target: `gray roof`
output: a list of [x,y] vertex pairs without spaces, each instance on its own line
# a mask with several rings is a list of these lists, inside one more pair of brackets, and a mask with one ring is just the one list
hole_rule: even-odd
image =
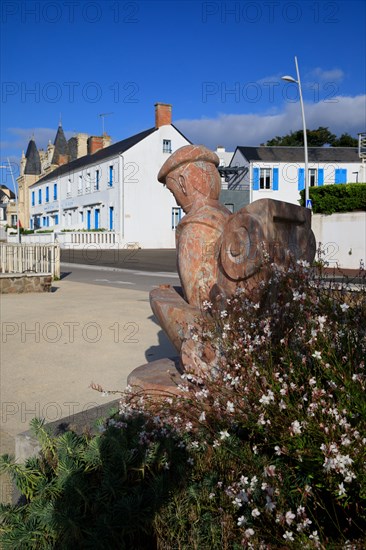
[[[238,146],[237,148],[248,161],[279,162],[292,162],[299,163],[304,162],[304,147],[298,147],[267,146],[253,147]],[[358,148],[344,147],[308,147],[308,156],[309,162],[317,162],[321,163],[336,162],[360,162],[358,154]]]
[[[134,135],[128,138],[115,143],[98,151],[93,154],[89,154],[74,160],[56,169],[42,178],[34,185],[45,182],[49,180],[53,180],[58,177],[64,174],[83,169],[83,168],[99,162],[107,158],[115,156],[126,151],[156,131],[158,129],[154,127]],[[173,127],[184,137],[178,129],[174,125],[170,125]],[[185,138],[189,143],[189,139]]]
[[39,153],[35,142],[33,137],[29,142],[25,156],[26,158],[26,162],[24,172],[25,175],[39,175],[41,172],[41,165]]
[[60,155],[64,156],[68,156],[69,154],[69,150],[67,141],[62,127],[60,123],[58,128],[54,142],[55,147],[53,155],[51,164],[58,164]]
[[42,183],[48,180],[56,178],[66,173],[72,172],[76,170],[80,170],[88,166],[99,162],[109,157],[122,153],[136,144],[151,134],[157,129],[152,128],[150,129],[118,142],[102,149],[93,154],[89,154],[61,166],[37,181],[37,184]]

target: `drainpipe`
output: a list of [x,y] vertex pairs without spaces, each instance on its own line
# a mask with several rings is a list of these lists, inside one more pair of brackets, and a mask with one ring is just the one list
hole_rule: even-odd
[[123,154],[119,154],[119,170],[120,178],[119,193],[120,205],[119,203],[120,209],[120,232],[121,238],[123,241],[125,236],[124,233],[124,228],[125,210],[124,206],[125,200],[124,177],[124,159]]

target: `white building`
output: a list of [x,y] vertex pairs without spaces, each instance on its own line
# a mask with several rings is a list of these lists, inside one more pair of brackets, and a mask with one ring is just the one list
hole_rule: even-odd
[[[229,167],[235,172],[229,176],[228,189],[240,193],[247,193],[249,203],[262,198],[269,198],[299,204],[300,192],[304,187],[304,176],[305,168],[303,147],[272,147],[268,146],[254,147],[247,147],[241,146],[236,149]],[[355,183],[362,181],[363,173],[363,166],[357,148],[335,147],[309,147],[308,152],[308,176],[309,186],[319,186],[332,184]]]
[[190,143],[171,122],[171,105],[156,103],[155,108],[155,127],[149,129],[104,148],[102,142],[98,150],[98,142],[91,148],[93,152],[63,165],[30,186],[30,228],[53,228],[57,232],[77,230],[99,230],[104,229],[114,233],[120,248],[132,243],[143,248],[175,248],[175,228],[182,214],[181,209],[177,207],[173,195],[157,181],[157,175],[160,168],[172,152],[181,147]]

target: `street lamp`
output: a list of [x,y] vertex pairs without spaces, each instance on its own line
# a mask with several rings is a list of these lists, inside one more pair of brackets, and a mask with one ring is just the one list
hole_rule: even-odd
[[0,168],[9,168],[12,180],[13,187],[15,196],[16,204],[17,225],[17,243],[20,243],[20,231],[19,226],[20,228],[19,219],[19,211],[18,200],[18,196],[15,184],[14,177],[9,158],[7,158],[8,164],[8,166],[4,165],[1,165]]
[[305,118],[303,98],[302,95],[302,90],[299,71],[298,66],[297,58],[295,55],[295,64],[296,68],[297,80],[290,76],[285,76],[281,77],[283,80],[297,84],[299,89],[299,93],[302,115],[304,142],[305,169],[305,175],[304,179],[305,189],[305,206],[310,208],[309,197],[308,172],[308,153],[307,138]]

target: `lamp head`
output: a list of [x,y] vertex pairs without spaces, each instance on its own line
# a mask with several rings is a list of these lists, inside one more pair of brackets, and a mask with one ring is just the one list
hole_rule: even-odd
[[299,82],[292,77],[287,75],[282,77],[281,78],[281,79],[289,82],[299,84],[297,83]]

